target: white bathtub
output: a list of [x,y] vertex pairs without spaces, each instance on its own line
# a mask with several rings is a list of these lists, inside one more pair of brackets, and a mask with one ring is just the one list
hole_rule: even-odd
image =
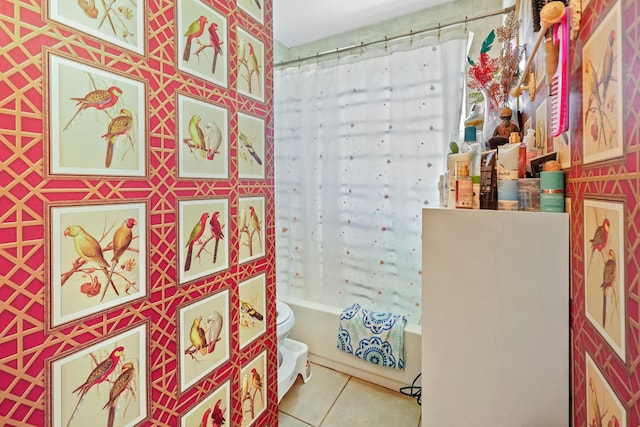
[[374,365],[337,349],[337,339],[338,317],[342,309],[295,298],[282,297],[281,300],[290,306],[296,318],[296,323],[289,337],[307,344],[309,348],[310,358],[312,362],[390,389],[398,391],[400,387],[411,385],[414,379],[421,371],[421,327],[416,325],[406,325],[405,330],[405,371]]

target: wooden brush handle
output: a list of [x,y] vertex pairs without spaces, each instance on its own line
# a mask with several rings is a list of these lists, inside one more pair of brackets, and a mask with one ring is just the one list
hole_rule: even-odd
[[558,66],[559,50],[559,45],[554,43],[551,38],[547,38],[545,42],[545,65],[546,79],[547,85],[551,86],[553,77],[556,72]]

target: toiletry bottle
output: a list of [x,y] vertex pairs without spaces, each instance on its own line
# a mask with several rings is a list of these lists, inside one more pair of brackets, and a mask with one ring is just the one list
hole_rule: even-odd
[[510,144],[519,144],[518,163],[518,178],[525,178],[526,174],[526,146],[521,142],[520,138],[520,134],[517,132],[512,132],[509,139]]
[[456,208],[471,209],[473,205],[473,184],[472,179],[469,175],[468,165],[464,164],[460,167],[458,176],[456,180]]
[[535,129],[528,129],[526,136],[522,139],[526,147],[526,168],[527,172],[532,173],[530,163],[531,159],[538,157],[539,155],[538,149],[535,146]]

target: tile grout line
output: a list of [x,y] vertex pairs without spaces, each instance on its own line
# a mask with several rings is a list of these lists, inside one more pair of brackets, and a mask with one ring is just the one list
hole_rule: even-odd
[[322,427],[326,419],[333,409],[335,407],[336,403],[347,386],[350,381],[351,381],[353,377],[349,376],[348,380],[347,380],[342,388],[334,400],[328,411],[327,411],[325,415],[318,426],[316,427]]

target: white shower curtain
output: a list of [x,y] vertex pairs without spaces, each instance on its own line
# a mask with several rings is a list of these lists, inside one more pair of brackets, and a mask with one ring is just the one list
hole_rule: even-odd
[[[368,309],[406,315],[409,323],[421,323],[421,208],[439,205],[438,178],[443,171],[449,140],[458,133],[463,95],[467,35],[460,33],[446,41],[429,38],[404,40],[360,51],[357,55],[275,70],[275,175],[277,286],[278,296],[290,296],[342,308],[357,303]],[[468,255],[460,248],[461,258]]]

